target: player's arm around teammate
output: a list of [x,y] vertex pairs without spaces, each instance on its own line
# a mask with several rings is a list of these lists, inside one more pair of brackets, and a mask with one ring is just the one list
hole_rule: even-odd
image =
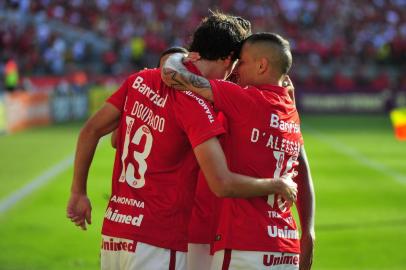
[[163,65],[161,75],[162,79],[167,85],[179,90],[186,91],[191,91],[201,96],[207,100],[213,102],[213,92],[209,80],[201,76],[192,73],[187,70],[183,63],[184,54],[176,53],[169,57]]
[[[297,207],[299,215],[302,232],[302,236],[300,242],[301,249],[300,264],[300,270],[310,269],[312,264],[313,250],[315,238],[314,225],[314,219],[315,205],[313,185],[309,166],[304,148],[302,145],[299,156],[299,169],[297,181],[299,185],[298,188],[298,194]],[[213,102],[214,100],[213,91],[209,81],[204,77],[189,73],[188,71],[184,69],[182,62],[183,55],[177,54],[169,58],[166,64],[164,64],[164,71],[162,74],[162,78],[164,82],[181,90],[189,90],[200,95],[206,99]],[[293,97],[294,89],[293,85],[288,76],[287,75],[284,82],[284,86],[290,90],[290,93]]]
[[230,197],[247,198],[267,195],[276,193],[281,194],[290,204],[296,201],[297,184],[291,179],[297,175],[295,174],[287,174],[275,179],[270,178],[266,179],[258,179],[243,175],[231,172],[228,168],[225,156],[220,144],[217,138],[212,138],[194,148],[194,151],[200,167],[204,174],[211,190],[219,197]]
[[[279,193],[288,201],[293,202],[296,200],[297,186],[291,179],[293,175],[289,174],[277,179],[256,179],[251,177],[233,173],[229,171],[227,165],[225,157],[217,138],[212,138],[195,147],[194,151],[198,161],[208,181],[209,186],[216,195],[222,197],[249,197],[265,195],[275,193]],[[79,136],[75,158],[74,167],[74,173],[70,197],[67,208],[67,217],[78,226],[85,230],[87,224],[91,224],[91,204],[87,194],[87,181],[88,173],[98,141],[103,136],[114,130],[117,126],[120,118],[121,112],[111,104],[106,103],[93,117],[88,120],[82,129]]]

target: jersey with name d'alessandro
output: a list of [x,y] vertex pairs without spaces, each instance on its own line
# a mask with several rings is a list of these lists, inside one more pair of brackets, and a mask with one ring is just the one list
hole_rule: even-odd
[[[161,80],[160,69],[151,69],[130,75],[122,85],[107,101],[113,105],[122,112],[117,135],[117,147],[112,180],[112,193],[104,217],[102,233],[108,236],[130,239],[160,247],[182,251],[187,251],[187,231],[198,170],[198,166],[193,152],[193,148],[211,138],[223,133],[224,129],[215,118],[211,105],[199,97],[190,92],[180,92],[166,86]],[[199,73],[193,65],[189,65],[191,72]]]
[[[218,80],[210,81],[214,96],[214,107],[226,115],[228,126],[228,130],[224,140],[224,149],[230,170],[234,172],[261,178],[276,178],[293,170],[303,142],[300,126],[299,116],[294,103],[290,97],[287,89],[273,85],[251,86],[244,88],[230,82]],[[215,251],[225,248],[243,250],[300,253],[299,236],[296,224],[292,216],[290,208],[286,208],[280,195],[276,194],[267,196],[244,199],[224,198],[214,247]]]

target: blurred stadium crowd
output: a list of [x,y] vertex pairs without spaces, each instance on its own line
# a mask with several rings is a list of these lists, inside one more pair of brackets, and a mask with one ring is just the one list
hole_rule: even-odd
[[303,1],[299,0],[225,0],[221,1],[157,0],[33,0],[0,0],[0,69],[4,70],[8,58],[16,59],[21,76],[40,75],[66,75],[78,70],[84,71],[90,79],[94,74],[103,74],[116,76],[130,73],[142,68],[155,66],[160,52],[171,46],[186,46],[190,36],[202,17],[206,16],[209,9],[218,9],[247,18],[252,22],[253,31],[274,31],[288,38],[291,43],[294,54],[294,65],[291,73],[296,86],[306,90],[326,92],[331,91],[379,91],[388,88],[406,91],[406,12],[406,0],[336,0],[332,1],[320,0]]

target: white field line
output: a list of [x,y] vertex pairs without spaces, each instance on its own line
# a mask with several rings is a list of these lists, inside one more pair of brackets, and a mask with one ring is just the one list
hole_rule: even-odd
[[4,213],[12,207],[23,199],[28,195],[32,193],[39,188],[51,181],[58,178],[55,177],[70,167],[73,163],[73,154],[67,158],[61,161],[57,164],[42,173],[42,174],[28,182],[25,186],[14,192],[5,198],[0,200],[0,214]]
[[332,147],[336,152],[340,153],[349,157],[368,168],[374,170],[383,174],[393,179],[401,184],[406,184],[406,175],[402,174],[403,173],[398,172],[392,168],[390,168],[383,164],[378,162],[371,159],[354,149],[348,146],[336,139],[330,136],[326,135],[319,131],[313,128],[306,125],[305,130],[318,139],[328,145]]

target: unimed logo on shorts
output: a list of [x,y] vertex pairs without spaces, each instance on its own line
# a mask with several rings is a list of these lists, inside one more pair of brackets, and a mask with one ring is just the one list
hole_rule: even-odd
[[263,260],[263,264],[266,266],[281,265],[283,264],[298,265],[299,261],[299,256],[297,255],[286,255],[276,256],[272,254],[264,254]]
[[136,247],[136,243],[135,242],[130,240],[126,241],[123,241],[119,239],[110,238],[109,240],[102,239],[102,242],[101,249],[111,251],[122,251],[135,252]]

